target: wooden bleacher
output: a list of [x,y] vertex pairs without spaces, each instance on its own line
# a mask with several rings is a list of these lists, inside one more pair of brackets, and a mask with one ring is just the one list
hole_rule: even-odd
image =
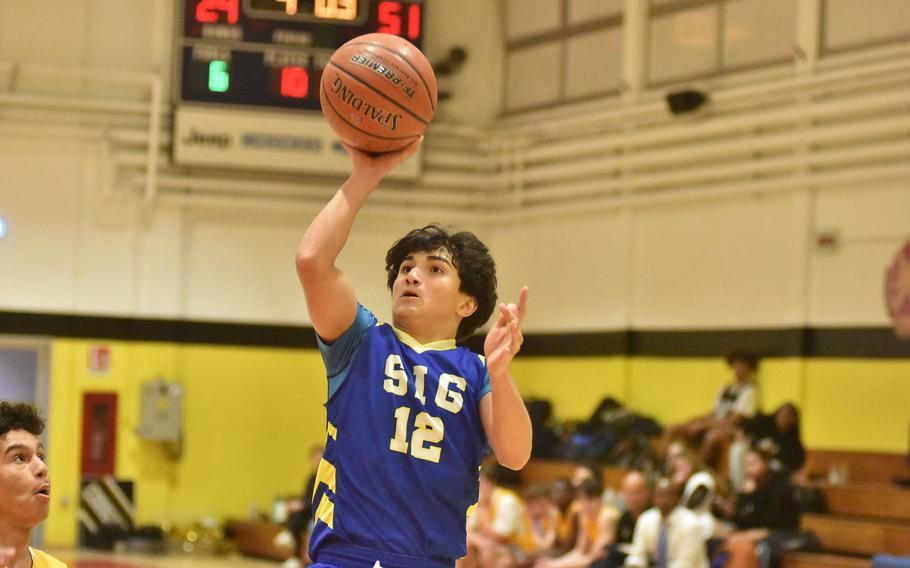
[[782,568],[867,568],[871,566],[871,556],[877,553],[910,554],[910,489],[892,484],[893,479],[909,476],[907,459],[904,455],[861,452],[845,452],[826,450],[814,450],[809,452],[807,463],[810,479],[825,480],[830,467],[845,467],[849,478],[845,484],[831,484],[826,481],[816,481],[812,484],[822,492],[826,506],[825,514],[805,514],[802,518],[802,528],[815,532],[826,551],[824,554],[796,553],[786,554]]
[[824,496],[828,514],[867,517],[874,517],[886,519],[910,521],[910,488],[902,488],[894,485],[879,483],[857,482],[852,482],[842,485],[833,485],[826,483],[816,484]]
[[[521,480],[523,485],[527,486],[539,483],[548,484],[561,477],[570,478],[577,464],[565,461],[549,460],[532,460],[521,471]],[[605,466],[601,468],[604,486],[619,490],[623,476],[629,471],[627,469]]]
[[863,558],[831,554],[819,553],[787,553],[783,560],[782,568],[871,568],[872,564],[870,558]]
[[803,514],[801,521],[802,528],[813,532],[820,540],[825,550],[861,556],[871,556],[877,553],[883,553],[895,555],[910,555],[910,522],[864,517],[845,517],[826,514]]
[[807,468],[811,478],[826,479],[830,467],[842,465],[846,467],[849,482],[889,484],[896,478],[910,476],[907,454],[891,454],[868,452],[849,452],[817,449],[809,451],[807,457]]
[[[807,465],[812,483],[823,494],[827,508],[826,513],[802,515],[802,527],[816,534],[825,549],[825,553],[789,553],[784,557],[783,568],[871,568],[871,555],[879,553],[898,555],[910,555],[910,488],[898,486],[892,483],[892,479],[910,476],[906,456],[894,454],[813,450],[808,453]],[[522,484],[548,483],[559,477],[570,477],[576,464],[560,461],[536,460],[527,465],[522,472]],[[618,489],[627,470],[605,466],[602,470],[605,486]],[[848,480],[842,484],[831,484],[826,481],[830,467],[841,467],[847,470]]]

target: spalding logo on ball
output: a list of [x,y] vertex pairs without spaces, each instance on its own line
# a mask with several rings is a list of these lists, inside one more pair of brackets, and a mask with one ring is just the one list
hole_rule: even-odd
[[323,72],[320,87],[320,97],[323,114],[341,140],[359,149],[370,152],[387,152],[403,148],[424,133],[434,114],[437,102],[437,85],[435,75],[428,60],[416,47],[404,39],[391,34],[373,33],[356,37],[336,50]]

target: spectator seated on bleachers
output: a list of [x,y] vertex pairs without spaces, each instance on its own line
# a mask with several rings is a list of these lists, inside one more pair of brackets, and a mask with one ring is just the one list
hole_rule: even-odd
[[642,513],[637,522],[629,553],[624,565],[639,568],[708,568],[708,562],[704,540],[695,513],[679,505],[680,492],[679,487],[666,478],[662,478],[655,486],[653,499],[654,507]]
[[559,513],[555,544],[550,552],[550,556],[560,556],[566,553],[574,547],[577,535],[578,523],[575,506],[575,489],[571,482],[568,478],[559,478],[553,481],[550,490],[551,500]]
[[550,488],[545,485],[538,484],[530,487],[524,494],[526,514],[523,519],[524,527],[518,540],[520,550],[516,553],[518,563],[522,565],[529,565],[541,557],[545,557],[555,549],[560,521],[560,512],[551,498]]
[[681,488],[682,494],[680,505],[690,510],[695,514],[705,542],[730,531],[713,515],[713,505],[719,484],[725,485],[724,481],[699,460],[690,448],[675,454],[674,461],[670,465],[671,469],[668,475],[672,482]]
[[755,355],[743,352],[733,352],[727,358],[727,363],[734,375],[734,381],[722,387],[718,394],[713,410],[710,414],[695,418],[685,423],[668,426],[662,435],[660,447],[665,451],[673,440],[680,438],[691,444],[699,444],[699,455],[704,462],[718,470],[719,461],[728,444],[732,441],[737,427],[741,422],[754,416],[760,407],[759,389],[755,377],[758,368],[759,360]]
[[619,515],[615,509],[604,505],[602,497],[603,489],[600,483],[594,479],[586,479],[578,487],[576,499],[576,509],[578,532],[575,545],[570,551],[560,557],[540,559],[534,564],[535,568],[587,568],[591,563],[604,557],[607,549],[615,537],[615,530]]
[[488,460],[481,469],[479,495],[478,503],[467,519],[467,555],[456,563],[458,568],[509,568],[517,566],[518,561],[515,553],[520,549],[521,541],[525,527],[525,504],[516,492],[500,485],[499,472],[504,468]]
[[591,564],[590,568],[619,568],[624,565],[634,534],[635,525],[642,514],[651,507],[651,488],[645,475],[639,471],[633,470],[625,475],[622,481],[621,490],[622,512],[617,522],[613,541],[607,548],[606,557]]
[[750,446],[757,446],[762,448],[772,456],[771,461],[772,469],[790,476],[795,481],[802,481],[807,476],[801,471],[806,463],[806,452],[801,439],[800,416],[798,408],[793,403],[785,403],[779,407],[770,415],[760,414],[741,423],[737,439],[730,447],[729,458],[729,476],[734,487],[739,491],[745,478],[743,470],[745,453]]
[[770,464],[772,456],[756,448],[752,448],[746,453],[745,466],[746,478],[741,492],[736,496],[735,503],[727,503],[724,507],[730,515],[736,530],[726,538],[721,548],[721,555],[726,557],[725,568],[767,568],[778,565],[783,552],[817,548],[813,536],[799,532],[799,512],[788,477],[772,470]]

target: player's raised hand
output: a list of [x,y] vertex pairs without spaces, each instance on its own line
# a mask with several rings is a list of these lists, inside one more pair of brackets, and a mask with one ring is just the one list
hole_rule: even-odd
[[421,135],[411,143],[399,150],[381,153],[370,153],[353,147],[344,142],[342,144],[352,159],[353,166],[352,171],[352,176],[364,176],[377,182],[398,165],[414,153],[425,138]]
[[508,367],[514,357],[519,351],[523,342],[522,325],[526,315],[528,292],[528,287],[523,287],[520,293],[518,304],[512,303],[499,305],[500,315],[487,334],[484,345],[484,349],[488,369],[492,375],[508,371]]

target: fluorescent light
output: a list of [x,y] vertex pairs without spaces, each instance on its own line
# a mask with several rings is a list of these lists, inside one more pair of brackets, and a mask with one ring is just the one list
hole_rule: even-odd
[[7,224],[6,220],[2,217],[0,217],[0,239],[1,239],[6,235],[7,229]]

